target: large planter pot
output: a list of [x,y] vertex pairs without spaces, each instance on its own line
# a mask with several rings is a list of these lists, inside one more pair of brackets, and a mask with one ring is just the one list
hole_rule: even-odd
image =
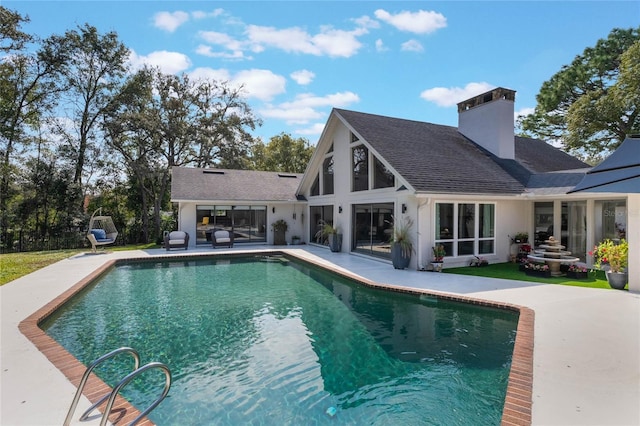
[[624,289],[628,281],[628,273],[616,272],[606,271],[606,277],[609,284],[612,288],[622,290]]
[[329,247],[332,252],[339,252],[341,251],[342,239],[342,234],[329,234],[328,237]]
[[403,253],[402,247],[396,244],[391,244],[391,254],[393,267],[396,269],[406,269],[409,265],[411,259],[411,255],[407,256]]
[[286,232],[285,230],[277,229],[278,230],[274,230],[274,245],[286,245],[286,241],[285,236]]

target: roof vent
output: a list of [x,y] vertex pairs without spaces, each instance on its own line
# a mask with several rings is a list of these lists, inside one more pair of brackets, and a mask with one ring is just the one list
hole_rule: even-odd
[[223,175],[226,173],[223,171],[210,169],[206,169],[202,171],[204,172],[202,173],[207,174],[212,174]]

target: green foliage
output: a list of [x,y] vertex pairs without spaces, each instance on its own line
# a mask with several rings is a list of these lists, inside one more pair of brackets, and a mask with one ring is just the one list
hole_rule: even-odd
[[570,65],[566,65],[548,81],[544,82],[537,97],[537,105],[534,113],[519,120],[519,125],[526,135],[552,141],[560,141],[568,151],[583,153],[583,157],[598,158],[604,152],[615,149],[627,135],[638,130],[640,125],[639,118],[640,92],[637,88],[640,80],[640,68],[638,64],[638,49],[637,44],[640,40],[640,27],[624,30],[614,28],[606,39],[599,40],[594,47],[586,48],[582,54],[577,56]]
[[403,220],[399,222],[394,219],[393,232],[390,241],[391,245],[400,246],[404,257],[410,257],[414,250],[412,241],[411,232],[414,223],[412,217],[406,216]]
[[628,266],[628,242],[623,238],[618,244],[609,239],[607,239],[594,247],[593,251],[588,253],[594,257],[594,267],[599,269],[605,264],[609,264],[611,272],[623,272]]
[[308,140],[301,138],[293,139],[290,134],[282,133],[271,138],[268,144],[263,144],[259,141],[252,149],[252,156],[253,168],[256,170],[285,172],[292,173],[303,173],[314,151],[314,147],[310,146]]
[[272,230],[277,232],[282,231],[286,232],[288,229],[288,225],[286,221],[282,219],[280,219],[276,221],[271,225]]

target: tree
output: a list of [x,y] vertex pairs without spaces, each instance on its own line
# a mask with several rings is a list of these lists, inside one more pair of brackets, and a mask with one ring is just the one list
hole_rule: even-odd
[[[638,120],[640,91],[632,89],[640,78],[640,70],[637,64],[637,47],[633,47],[640,41],[640,27],[625,30],[621,29],[613,29],[607,38],[599,40],[594,47],[585,49],[582,55],[578,55],[570,65],[564,67],[549,80],[544,82],[536,98],[537,105],[533,114],[520,120],[519,124],[526,135],[548,140],[559,140],[565,149],[591,156],[616,148],[629,133],[637,130],[640,124]],[[623,66],[625,56],[627,65]]]
[[[82,188],[86,163],[91,150],[99,144],[102,138],[99,134],[99,120],[114,101],[114,97],[118,93],[126,75],[129,49],[119,41],[117,33],[111,32],[101,35],[95,27],[86,24],[76,30],[69,30],[62,36],[53,36],[45,41],[45,47],[49,51],[65,57],[63,72],[67,105],[70,115],[69,120],[61,120],[57,127],[58,133],[65,139],[67,149],[66,153],[74,168],[73,181]],[[72,123],[72,128],[67,124]]]
[[61,56],[42,48],[33,54],[25,53],[26,46],[37,40],[20,30],[20,25],[29,20],[0,6],[0,51],[7,54],[0,63],[0,195],[0,203],[2,240],[6,242],[6,233],[9,226],[11,213],[8,207],[11,198],[18,193],[15,184],[22,159],[17,158],[36,138],[34,131],[40,127],[46,113],[52,111],[55,106],[55,98],[60,89],[57,83],[62,62]]
[[271,137],[269,143],[265,145],[261,143],[256,144],[253,149],[253,168],[258,170],[286,172],[291,173],[303,173],[314,151],[314,147],[310,146],[308,140],[301,138],[293,139],[291,135],[284,133]]
[[[224,161],[241,161],[253,140],[245,128],[254,128],[257,122],[246,103],[241,99],[239,89],[231,89],[227,84],[209,80],[191,81],[187,75],[166,75],[156,69],[144,68],[129,79],[113,108],[108,111],[105,117],[104,128],[111,147],[123,157],[131,181],[139,190],[143,227],[146,239],[159,238],[161,229],[161,212],[168,205],[171,169],[176,166],[191,166],[204,167],[219,164]],[[153,210],[153,229],[149,229],[145,213]]]

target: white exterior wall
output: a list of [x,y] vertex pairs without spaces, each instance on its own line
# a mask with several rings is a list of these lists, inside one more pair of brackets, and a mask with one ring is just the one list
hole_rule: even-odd
[[[334,226],[337,226],[343,235],[342,252],[351,252],[352,238],[351,226],[352,222],[352,206],[356,204],[373,203],[395,203],[394,217],[401,220],[408,216],[414,219],[414,245],[418,246],[417,226],[417,201],[415,197],[410,195],[408,190],[397,192],[396,189],[403,184],[396,174],[396,187],[352,192],[351,187],[351,148],[359,143],[351,144],[351,131],[343,125],[337,125],[333,134],[334,184],[334,194],[310,197],[308,192],[304,195],[307,197],[309,206],[333,205]],[[312,172],[317,173],[322,171],[322,166],[325,156],[323,155],[319,160]],[[313,236],[309,236],[309,225],[305,223],[305,235],[306,241],[310,241]],[[417,258],[414,253],[409,268],[417,268]],[[403,202],[408,207],[404,216],[401,210]],[[369,168],[370,173],[373,166],[370,160]],[[384,158],[376,157],[384,163]],[[369,187],[372,187],[371,174]],[[338,213],[341,206],[343,213]],[[369,150],[370,156],[373,151]]]
[[[531,202],[527,200],[498,200],[490,197],[470,198],[438,196],[416,198],[420,207],[419,234],[420,234],[419,245],[417,249],[418,261],[418,267],[428,265],[432,259],[432,248],[434,244],[436,233],[436,203],[467,203],[474,204],[479,203],[495,205],[495,254],[480,256],[492,263],[500,263],[509,261],[510,255],[517,253],[517,248],[511,245],[509,236],[513,236],[518,232],[525,231],[532,235],[531,227],[533,214],[533,207]],[[444,267],[468,266],[474,256],[470,255],[445,258]]]
[[[303,225],[306,208],[304,204],[272,204],[267,204],[267,227],[266,244],[273,244],[274,240],[274,235],[271,229],[271,224],[280,219],[284,219],[288,225],[288,230],[285,235],[287,243],[291,245],[291,237],[295,235],[302,237],[302,241],[309,241],[304,239],[304,232]],[[178,221],[178,229],[189,233],[190,236],[189,247],[196,247],[196,209],[197,205],[210,205],[214,204],[235,205],[265,205],[265,202],[243,203],[212,201],[192,202],[183,202],[179,203]],[[294,218],[294,212],[296,217]]]
[[627,198],[627,233],[626,237],[629,244],[629,250],[628,257],[629,261],[628,268],[629,281],[628,285],[629,291],[636,293],[640,293],[640,194],[629,194]]

